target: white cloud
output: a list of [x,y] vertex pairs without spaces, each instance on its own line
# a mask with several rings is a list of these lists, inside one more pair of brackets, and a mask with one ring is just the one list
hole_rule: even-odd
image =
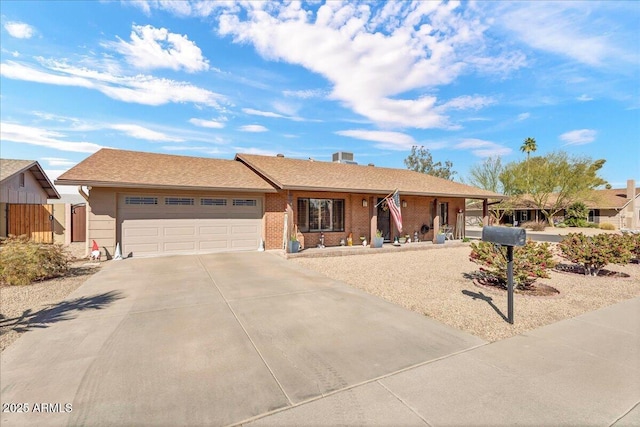
[[134,138],[139,139],[160,142],[179,142],[184,141],[183,139],[169,136],[163,133],[152,130],[136,124],[114,124],[109,126],[112,129],[120,131]]
[[581,145],[593,142],[595,140],[597,133],[595,130],[589,129],[581,129],[567,132],[562,134],[559,138],[567,144],[565,145]]
[[292,97],[304,99],[319,98],[324,97],[327,93],[323,90],[319,89],[309,89],[305,90],[299,90],[295,91],[287,90],[283,91],[283,95],[287,97]]
[[49,166],[53,167],[68,166],[72,166],[76,164],[76,162],[64,158],[52,157],[44,157],[40,159],[47,162]]
[[[462,74],[474,70],[484,72],[477,64],[483,61],[505,61],[504,69],[515,69],[521,67],[521,63],[499,55],[489,55],[484,47],[484,32],[487,27],[467,6],[455,3],[416,2],[390,6],[385,5],[327,2],[314,11],[317,6],[294,2],[286,4],[247,2],[227,9],[215,13],[219,20],[219,33],[224,36],[233,36],[236,43],[251,43],[262,57],[267,59],[300,65],[330,81],[333,87],[329,97],[340,102],[357,113],[384,127],[451,128],[448,118],[437,106],[437,97],[424,94],[424,90],[451,83]],[[463,98],[451,101],[450,107],[483,108],[486,99]],[[307,96],[306,92],[285,92],[286,96],[298,95]]]
[[592,101],[593,99],[593,98],[585,94],[583,94],[577,98],[578,101],[585,102]]
[[441,105],[439,108],[443,111],[450,110],[469,110],[467,109],[478,110],[494,104],[497,102],[492,97],[476,96],[459,96],[461,97],[454,98]]
[[254,133],[265,132],[269,130],[265,127],[261,125],[244,125],[239,128],[240,131]]
[[275,118],[281,118],[296,121],[301,121],[305,120],[296,116],[292,116],[266,111],[258,110],[250,108],[243,108],[242,111],[247,114],[252,115],[264,117]]
[[404,150],[416,144],[416,141],[409,135],[400,132],[384,131],[356,130],[335,131],[335,133],[339,135],[364,140],[378,142],[377,147],[382,148],[386,148],[398,150]]
[[162,149],[166,151],[173,152],[179,151],[186,152],[194,152],[192,151],[204,153],[212,155],[222,154],[224,152],[217,148],[209,146],[195,146],[177,145],[175,146],[162,146]]
[[96,90],[113,99],[125,102],[156,106],[171,103],[183,103],[187,102],[220,108],[219,102],[226,100],[223,96],[195,86],[185,82],[139,74],[134,76],[122,76],[74,66],[61,61],[39,59],[43,67],[39,69],[13,61],[5,61],[0,68],[0,74],[7,78],[56,85],[81,87]]
[[[620,31],[618,23],[605,13],[619,6],[614,2],[500,2],[497,8],[499,12],[499,22],[512,32],[521,40],[534,48],[570,58],[583,64],[600,67],[623,62],[632,64],[638,60],[638,52],[623,51],[624,43],[618,38],[624,36],[624,31]],[[630,33],[633,38],[637,39],[637,33]]]
[[46,147],[63,151],[75,152],[92,153],[97,151],[103,147],[97,144],[89,142],[79,142],[67,141],[63,139],[67,136],[58,132],[12,123],[4,122],[0,124],[0,139],[14,142]]
[[243,108],[242,111],[247,114],[265,117],[276,118],[286,118],[283,115],[271,112],[264,111],[248,108]]
[[528,112],[524,112],[526,113],[522,113],[517,116],[516,121],[523,121],[529,118],[530,117],[530,113]]
[[248,154],[252,154],[270,156],[274,156],[278,153],[276,151],[261,149],[263,148],[258,148],[252,147],[248,148],[242,147],[233,147],[233,149],[237,152],[235,153]]
[[190,73],[209,70],[208,60],[203,57],[201,49],[185,35],[172,33],[164,28],[156,28],[150,25],[143,26],[133,25],[130,37],[132,42],[126,42],[118,37],[118,42],[108,42],[103,44],[113,49],[125,56],[126,61],[135,67],[146,70],[160,68],[169,68],[177,71],[181,69]]
[[32,37],[35,32],[34,28],[26,23],[14,21],[9,22],[5,23],[4,27],[7,32],[13,37],[23,39],[28,39]]
[[189,122],[196,126],[208,128],[220,129],[225,127],[224,123],[220,121],[210,120],[206,120],[194,118],[190,118]]
[[502,156],[512,153],[511,149],[490,141],[470,138],[468,139],[464,139],[452,147],[459,150],[470,150],[476,157],[483,157]]

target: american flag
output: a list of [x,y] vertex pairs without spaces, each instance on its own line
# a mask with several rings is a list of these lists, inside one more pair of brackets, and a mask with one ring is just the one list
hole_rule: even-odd
[[400,205],[400,199],[399,194],[397,189],[392,195],[387,197],[386,200],[391,214],[393,218],[397,228],[400,233],[402,232],[402,219]]

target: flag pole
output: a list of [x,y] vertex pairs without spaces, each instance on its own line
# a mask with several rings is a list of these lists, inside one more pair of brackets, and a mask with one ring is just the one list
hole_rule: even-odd
[[377,207],[382,203],[390,196],[391,196],[397,192],[398,191],[397,187],[396,189],[383,198],[382,201],[378,202],[374,207]]

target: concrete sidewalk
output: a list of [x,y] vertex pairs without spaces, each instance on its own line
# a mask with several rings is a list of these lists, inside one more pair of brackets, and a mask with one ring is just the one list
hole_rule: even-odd
[[640,297],[606,308],[541,328],[522,335],[483,346],[364,384],[260,419],[247,425],[424,425],[486,426],[497,425],[640,426]]

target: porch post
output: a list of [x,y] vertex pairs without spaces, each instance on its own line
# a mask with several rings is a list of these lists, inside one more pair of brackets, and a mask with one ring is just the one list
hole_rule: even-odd
[[482,218],[482,222],[483,226],[485,226],[489,225],[488,206],[488,201],[487,199],[483,199]]
[[440,218],[438,210],[438,200],[436,197],[433,201],[433,210],[435,213],[433,220],[433,232],[432,243],[436,243],[437,239],[437,235],[439,231],[440,225]]
[[288,241],[289,242],[291,235],[294,231],[294,227],[293,208],[292,209],[293,200],[292,196],[289,190],[287,190],[286,212],[287,222],[286,227],[287,227],[285,239],[285,252],[289,252],[290,250]]
[[377,230],[377,207],[375,207],[376,202],[377,198],[375,197],[368,197],[369,201],[368,203],[369,209],[370,223],[370,227],[369,246],[373,248],[373,241],[372,243],[373,238],[376,234]]

